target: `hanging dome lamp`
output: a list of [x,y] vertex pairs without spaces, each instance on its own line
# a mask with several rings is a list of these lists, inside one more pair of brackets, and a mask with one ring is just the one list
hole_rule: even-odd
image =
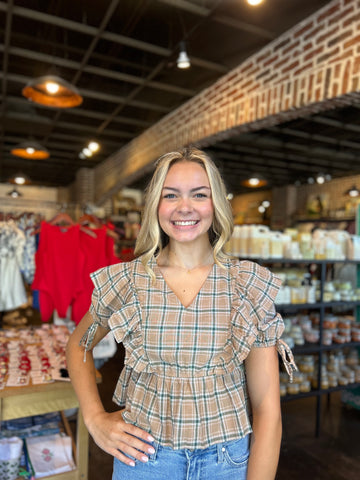
[[27,141],[19,144],[15,146],[10,150],[12,155],[27,159],[33,159],[37,160],[44,159],[48,158],[50,155],[49,151],[39,143],[34,141]]
[[60,108],[70,108],[75,107],[81,104],[83,100],[77,88],[65,80],[55,75],[46,75],[32,80],[23,88],[22,93],[25,97],[32,101],[49,107]]

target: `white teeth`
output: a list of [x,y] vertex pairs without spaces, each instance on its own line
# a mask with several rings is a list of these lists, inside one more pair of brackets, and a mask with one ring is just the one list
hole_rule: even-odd
[[198,222],[196,221],[177,221],[173,222],[175,225],[180,226],[187,226],[194,225]]

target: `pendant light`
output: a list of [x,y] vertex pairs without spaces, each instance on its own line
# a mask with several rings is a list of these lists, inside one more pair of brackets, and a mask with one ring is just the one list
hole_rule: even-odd
[[351,188],[344,192],[344,195],[346,195],[353,198],[358,197],[360,194],[360,192],[354,184]]
[[7,196],[9,196],[13,198],[17,198],[23,195],[23,194],[19,192],[16,188],[15,186],[11,191],[7,192]]
[[10,178],[8,179],[9,183],[15,184],[18,185],[27,185],[31,183],[31,181],[29,177],[21,172],[18,172]]
[[31,141],[22,142],[11,149],[11,153],[12,155],[27,159],[34,159],[36,160],[49,158],[50,154],[47,149],[37,142],[29,140]]
[[186,69],[190,67],[191,65],[190,60],[187,53],[185,45],[185,42],[180,42],[180,50],[179,55],[177,61],[177,67],[180,69]]
[[249,177],[241,182],[242,185],[246,187],[253,188],[259,188],[264,186],[267,185],[267,181],[262,175],[253,173]]
[[65,80],[55,75],[46,75],[32,80],[23,88],[22,93],[25,97],[32,101],[49,107],[60,108],[70,108],[75,107],[81,104],[83,100],[76,87]]

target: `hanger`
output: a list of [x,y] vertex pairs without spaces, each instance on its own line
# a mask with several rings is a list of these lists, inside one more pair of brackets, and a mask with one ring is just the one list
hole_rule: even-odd
[[[49,222],[46,222],[50,225],[59,225],[67,227],[68,226],[74,226],[75,224],[71,217],[68,214],[64,212],[60,212],[54,216]],[[32,236],[41,232],[41,226],[40,226],[34,230],[31,234]]]
[[74,221],[72,219],[68,214],[64,212],[60,212],[48,222],[51,225],[58,225],[71,226],[75,225]]
[[99,228],[103,226],[103,224],[99,218],[92,214],[84,214],[79,218],[78,223],[82,225],[88,224],[87,225],[93,224],[97,228]]
[[94,225],[94,228],[98,228],[105,227],[106,229],[106,234],[111,237],[115,240],[118,240],[119,236],[117,233],[112,230],[109,226],[102,222],[103,221],[96,216],[92,214],[84,214],[79,218],[78,222],[79,224],[84,226],[86,223],[89,227],[91,224]]

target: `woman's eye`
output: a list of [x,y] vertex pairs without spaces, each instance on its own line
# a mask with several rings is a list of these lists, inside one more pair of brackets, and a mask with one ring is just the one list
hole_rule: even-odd
[[175,198],[175,194],[173,193],[167,193],[169,194],[164,194],[163,198],[168,199],[173,199]]
[[206,198],[207,196],[206,194],[202,193],[196,193],[195,196],[195,198]]

